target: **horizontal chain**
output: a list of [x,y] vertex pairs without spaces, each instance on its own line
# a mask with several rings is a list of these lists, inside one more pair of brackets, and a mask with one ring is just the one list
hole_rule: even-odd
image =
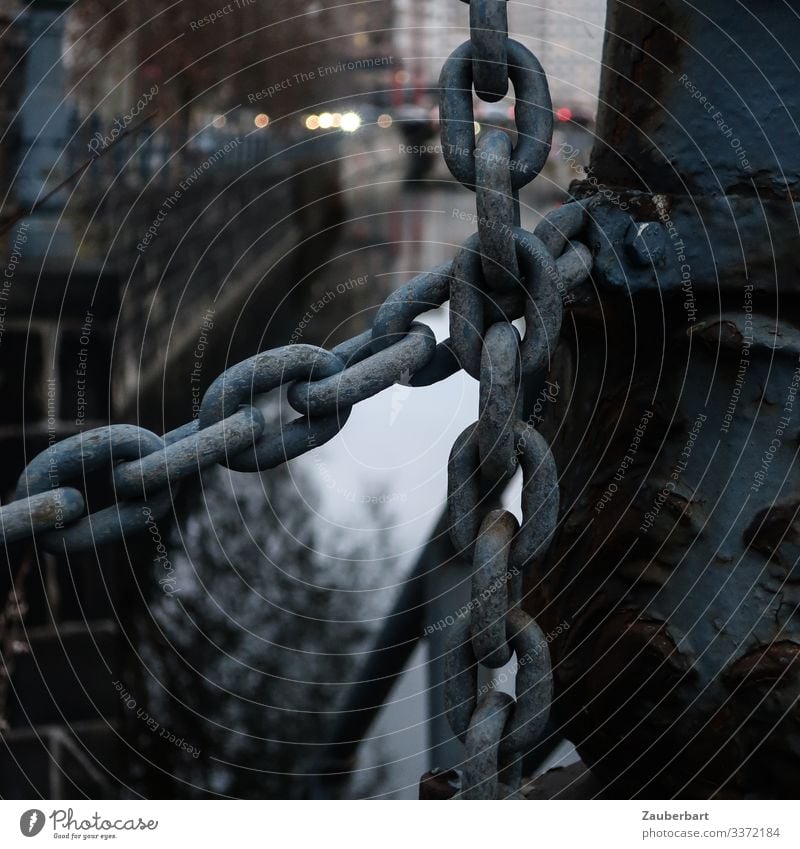
[[[293,345],[266,351],[228,369],[210,386],[201,402],[199,418],[161,437],[133,425],[113,425],[78,434],[48,447],[26,467],[19,479],[14,502],[0,507],[0,533],[6,544],[38,536],[45,549],[58,552],[86,550],[146,529],[147,518],[167,513],[171,502],[164,492],[175,489],[183,479],[219,462],[237,471],[257,471],[272,468],[326,443],[343,428],[352,406],[408,376],[411,386],[430,385],[464,368],[464,345],[451,338],[437,345],[430,330],[413,318],[448,301],[456,324],[465,311],[458,305],[459,287],[454,285],[456,261],[418,275],[391,294],[380,308],[372,328],[335,347],[332,351],[307,345]],[[586,212],[574,202],[549,215],[535,232],[545,234],[547,248],[564,251],[563,257],[585,248],[572,240],[578,234]],[[260,395],[308,377],[310,381],[290,387],[290,396],[313,412],[270,432],[253,403]],[[78,487],[70,484],[104,468],[112,472],[116,504],[85,516],[86,502]],[[461,250],[478,261],[476,277],[481,273],[475,235]],[[569,290],[583,282],[590,269],[588,262],[568,283]],[[516,301],[511,312],[515,317],[524,311],[524,305]],[[478,367],[473,369],[479,377],[483,343],[479,337]],[[476,326],[483,328],[482,301]],[[523,244],[526,236],[521,230],[516,237]]]
[[230,457],[257,443],[266,426],[263,416],[259,410],[250,406],[245,406],[222,421],[196,432],[168,445],[165,443],[162,449],[139,460],[120,463],[113,468],[113,477],[116,495],[126,498],[144,498],[167,488],[183,479],[218,463],[224,464]]
[[296,383],[289,388],[288,399],[293,408],[312,417],[330,415],[375,395],[403,379],[410,380],[410,376],[431,362],[436,350],[436,341],[433,333],[426,325],[414,322],[407,333],[390,334],[391,346],[370,355],[337,374],[320,380]]

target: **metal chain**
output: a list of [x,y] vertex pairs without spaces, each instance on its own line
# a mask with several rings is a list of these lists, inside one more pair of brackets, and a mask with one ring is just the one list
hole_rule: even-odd
[[[441,74],[442,141],[445,158],[453,175],[476,194],[478,233],[467,242],[455,259],[450,294],[450,333],[461,366],[480,382],[479,420],[464,431],[453,446],[448,471],[448,507],[452,540],[458,552],[472,560],[471,602],[451,630],[445,662],[445,705],[450,726],[467,748],[459,797],[467,799],[513,798],[520,789],[523,757],[537,742],[547,723],[552,695],[552,673],[547,642],[536,622],[520,609],[524,579],[546,553],[558,520],[559,494],[556,464],[544,439],[522,415],[548,372],[559,337],[563,313],[562,296],[581,274],[577,266],[587,253],[577,247],[561,254],[585,225],[585,210],[577,204],[543,221],[533,235],[519,228],[518,189],[537,176],[549,155],[554,125],[548,85],[538,60],[522,45],[508,39],[505,1],[471,0],[470,9],[471,39],[451,53]],[[513,149],[509,135],[498,129],[485,130],[474,144],[472,92],[490,102],[505,95],[509,78],[515,87],[518,142]],[[494,670],[507,664],[515,656],[515,699],[490,686],[478,691],[479,665]],[[499,493],[520,465],[523,471],[521,526],[510,512],[495,509]],[[524,339],[511,322],[521,314],[526,318]]]
[[[463,798],[513,797],[519,787],[521,758],[538,740],[547,718],[553,685],[547,643],[535,622],[519,608],[524,577],[544,556],[556,526],[559,502],[556,465],[544,439],[522,415],[548,370],[559,338],[564,299],[590,275],[591,254],[576,238],[587,223],[583,205],[572,201],[545,217],[532,234],[520,228],[517,191],[537,176],[551,151],[553,117],[548,85],[539,61],[522,45],[507,37],[506,0],[471,0],[471,39],[452,52],[441,73],[441,133],[445,160],[455,178],[476,193],[479,231],[467,240],[453,261],[417,276],[389,296],[379,310],[372,328],[329,350],[299,343],[267,351],[226,369],[205,392],[197,419],[161,437],[134,425],[113,425],[78,434],[48,447],[21,472],[13,502],[0,508],[0,537],[5,544],[35,537],[44,550],[63,554],[91,549],[143,530],[170,510],[178,484],[217,462],[239,472],[271,469],[330,441],[345,424],[354,405],[411,376],[411,386],[431,385],[463,369],[480,382],[480,418],[455,441],[448,464],[448,506],[453,544],[474,563],[471,614],[458,620],[452,631],[447,662],[446,705],[453,731],[467,744]],[[505,96],[511,79],[516,97],[516,147],[502,130],[487,130],[476,146],[472,94],[493,102]],[[271,433],[255,404],[258,397],[288,384],[288,401],[300,416]],[[516,699],[478,689],[478,663],[494,670],[507,662],[516,655]],[[105,469],[111,475],[115,504],[87,513],[86,496],[75,483]],[[520,465],[523,473],[520,525],[510,513],[495,508],[501,490]],[[431,329],[414,318],[449,301],[451,338],[437,345]],[[524,338],[510,322],[525,317]]]

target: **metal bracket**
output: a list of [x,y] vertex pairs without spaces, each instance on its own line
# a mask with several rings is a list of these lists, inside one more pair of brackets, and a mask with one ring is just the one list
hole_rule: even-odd
[[782,295],[800,290],[800,253],[796,246],[800,217],[800,205],[790,201],[743,195],[707,197],[626,192],[619,193],[595,186],[596,193],[586,204],[589,215],[587,243],[594,257],[593,274],[597,285],[624,290],[630,294],[646,291],[691,295],[740,291],[745,283],[752,284],[756,292],[777,294],[779,280]]

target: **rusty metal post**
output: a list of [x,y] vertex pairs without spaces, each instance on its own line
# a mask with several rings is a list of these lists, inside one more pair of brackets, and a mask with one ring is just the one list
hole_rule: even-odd
[[800,762],[800,655],[799,484],[796,461],[800,430],[800,333],[796,328],[800,261],[797,194],[800,183],[800,103],[796,57],[800,34],[800,4],[610,0],[597,143],[589,178],[575,193],[590,199],[596,291],[579,302],[555,360],[562,392],[545,432],[551,438],[562,477],[562,522],[546,569],[531,585],[530,609],[547,631],[564,621],[571,625],[552,647],[557,690],[555,714],[589,766],[610,793],[620,796],[783,797],[794,795]]

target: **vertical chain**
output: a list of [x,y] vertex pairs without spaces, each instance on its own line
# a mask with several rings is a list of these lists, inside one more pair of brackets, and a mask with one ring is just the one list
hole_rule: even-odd
[[[559,500],[556,464],[542,436],[522,421],[525,393],[533,393],[547,372],[561,327],[563,282],[552,253],[538,237],[519,229],[517,191],[538,175],[550,151],[553,125],[552,108],[546,79],[538,61],[526,48],[508,38],[506,0],[471,0],[469,40],[450,55],[441,74],[442,141],[445,158],[454,176],[476,193],[478,233],[465,244],[454,262],[450,304],[451,340],[463,367],[480,382],[480,418],[455,441],[448,469],[448,505],[451,537],[458,552],[472,561],[473,576],[468,614],[459,618],[449,634],[444,698],[449,722],[466,747],[461,798],[511,797],[519,790],[522,758],[535,744],[548,719],[553,686],[548,645],[538,625],[519,607],[525,575],[544,557],[557,522]],[[509,79],[515,87],[518,140],[515,148],[505,130],[488,129],[474,139],[472,94],[492,103],[506,95]],[[478,665],[495,670],[508,663],[516,657],[516,691],[513,699],[490,688],[478,689]],[[510,512],[496,509],[496,497],[520,465],[523,471],[521,526]],[[510,320],[521,308],[527,320],[524,340]]]

